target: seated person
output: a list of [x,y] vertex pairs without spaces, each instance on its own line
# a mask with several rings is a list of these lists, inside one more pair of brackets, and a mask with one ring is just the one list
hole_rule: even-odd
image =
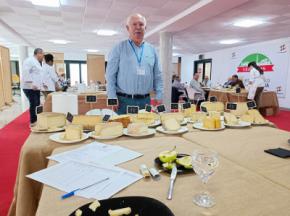
[[228,88],[231,84],[232,80],[232,77],[229,77],[228,79],[223,85],[224,88]]
[[230,84],[231,87],[238,87],[244,89],[245,87],[242,81],[242,79],[241,81],[238,77],[238,75],[233,75],[232,78],[232,82]]
[[190,83],[190,86],[196,93],[194,100],[201,101],[205,99],[205,93],[203,89],[202,90],[201,85],[198,81],[199,77],[201,73],[197,72],[195,74],[194,72],[193,78]]
[[202,81],[201,85],[204,87],[210,88],[211,86],[211,81],[210,81],[208,76],[205,76],[203,81]]
[[184,84],[181,83],[180,81],[181,81],[179,77],[180,76],[175,76],[175,79],[173,80],[172,87],[174,87],[178,89],[179,91],[182,90],[180,91],[184,90]]

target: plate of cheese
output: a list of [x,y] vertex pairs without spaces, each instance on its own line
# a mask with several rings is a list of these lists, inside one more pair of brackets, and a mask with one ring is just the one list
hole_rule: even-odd
[[148,127],[145,123],[130,123],[127,128],[124,128],[123,130],[123,134],[129,136],[139,138],[150,136],[155,134],[156,133],[155,129],[149,128]]
[[53,134],[48,138],[51,140],[56,142],[61,143],[67,144],[80,142],[86,140],[88,137],[89,139],[89,134],[83,133],[83,129],[82,125],[78,125],[70,124],[72,125],[68,125],[65,129],[65,132],[57,133]]
[[155,127],[161,124],[160,118],[158,114],[154,113],[151,113],[147,112],[145,113],[139,113],[136,115],[132,115],[130,116],[132,124],[133,123],[144,123],[149,127]]
[[258,110],[254,109],[250,110],[248,110],[247,113],[246,113],[240,117],[240,120],[246,122],[248,122],[255,126],[259,126],[268,125],[269,123],[269,121],[263,118],[263,117]]
[[108,139],[114,139],[119,137],[123,135],[123,127],[122,123],[118,122],[108,122],[106,123],[99,123],[95,125],[95,131],[94,131],[90,133],[90,137],[94,138],[95,139],[105,140]]
[[66,125],[66,118],[64,114],[60,113],[46,112],[45,112],[38,114],[37,117],[38,118],[36,126],[30,128],[32,132],[41,133],[48,133],[62,131],[64,130],[64,126]]
[[224,124],[220,119],[221,118],[217,118],[206,116],[208,117],[204,118],[202,122],[197,122],[193,124],[193,128],[199,129],[200,130],[213,131],[217,131],[225,129],[225,125]]
[[175,118],[175,116],[169,116],[172,118],[164,118],[162,121],[162,126],[157,127],[156,130],[159,132],[167,134],[180,134],[184,133],[188,131],[188,129],[187,127],[183,127],[181,126],[181,122],[185,120],[183,118],[183,120]]
[[249,127],[251,126],[251,122],[242,121],[240,120],[234,115],[230,113],[224,113],[224,118],[225,124],[223,124],[227,127],[234,128],[240,128]]

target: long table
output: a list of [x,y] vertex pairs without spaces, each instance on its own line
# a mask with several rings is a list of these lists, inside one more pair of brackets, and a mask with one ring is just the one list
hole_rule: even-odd
[[[228,102],[246,102],[247,98],[248,92],[244,90],[240,93],[235,93],[235,92],[231,90],[227,90],[223,89],[219,90],[214,89],[210,89],[209,92],[209,97],[214,96],[216,96],[218,101],[222,102],[226,104]],[[272,109],[271,113],[272,115],[276,115],[279,111],[279,104],[276,92],[272,91],[266,91],[262,92],[261,97],[259,103],[259,109],[263,114],[268,115],[269,115],[267,109]]]
[[[289,132],[267,127],[254,127],[247,129],[227,129],[223,131],[211,132],[200,131],[195,129],[189,123],[190,132],[180,136],[167,136],[158,133],[153,137],[145,139],[134,139],[127,137],[122,137],[108,143],[117,144],[141,152],[145,156],[122,165],[123,167],[137,172],[140,164],[145,163],[149,166],[153,166],[153,159],[160,151],[170,149],[176,144],[179,152],[191,154],[194,148],[211,148],[218,152],[221,157],[221,162],[216,174],[209,182],[209,187],[218,200],[218,205],[211,210],[223,215],[278,215],[287,215],[285,210],[290,211],[290,206],[285,204],[290,202],[290,182],[289,177],[290,171],[289,160],[277,158],[262,152],[266,149],[278,147],[289,148],[287,141],[290,136]],[[26,175],[46,167],[48,163],[47,157],[54,151],[54,153],[74,148],[80,145],[62,145],[48,140],[49,134],[38,134],[32,133],[22,148],[14,194],[14,199],[9,214],[18,216],[35,215],[37,210],[37,215],[65,215],[89,200],[76,197],[63,201],[59,200],[60,191],[44,186],[42,192],[42,184],[25,177]],[[183,176],[178,179],[174,195],[176,199],[169,203],[165,198],[169,179],[163,175],[161,182],[145,182],[141,180],[115,196],[141,195],[153,197],[159,199],[170,207],[177,215],[192,215],[201,210],[192,204],[191,198],[201,185],[200,180],[194,176]],[[90,139],[80,144],[81,145],[94,141]],[[256,203],[258,204],[250,208],[251,203]],[[260,195],[264,198],[259,200]],[[181,214],[181,210],[186,213]]]
[[[207,210],[196,206],[192,201],[193,195],[201,190],[201,181],[198,176],[191,174],[182,175],[177,177],[174,190],[173,200],[169,201],[166,198],[169,182],[169,174],[162,174],[161,181],[145,180],[143,179],[123,190],[113,197],[130,196],[148,196],[159,200],[168,206],[176,216],[207,215],[229,215],[242,216],[249,215],[253,216],[258,215],[269,216],[275,215],[284,216],[289,215],[290,208],[289,204],[290,200],[290,189],[264,176],[257,172],[231,160],[220,153],[219,161],[220,163],[215,175],[209,180],[208,189],[215,197],[217,204],[212,208]],[[143,153],[144,156],[121,165],[122,167],[132,171],[138,172],[139,165],[145,163],[149,167],[154,166],[154,158],[162,151],[171,149],[176,145],[178,152],[191,154],[194,149],[204,149],[205,147],[180,137],[159,137],[155,138],[138,140],[125,140],[112,142],[113,145],[119,145]],[[44,186],[36,215],[38,216],[47,215],[47,216],[54,215],[55,216],[68,215],[82,205],[91,201],[80,197],[75,197],[65,200],[58,199],[64,193],[50,187]],[[74,148],[72,146],[55,149],[54,153],[59,153]],[[279,133],[281,132],[275,129],[266,132]],[[289,174],[282,171],[285,180]],[[191,133],[194,137],[198,135],[197,131]],[[253,129],[255,133],[263,128]],[[217,133],[229,133],[230,134],[232,130]],[[272,161],[273,157],[272,155],[267,160]],[[51,161],[49,165],[56,164]],[[262,151],[264,146],[259,149]],[[283,160],[282,164],[286,163]],[[208,136],[213,137],[214,135]]]

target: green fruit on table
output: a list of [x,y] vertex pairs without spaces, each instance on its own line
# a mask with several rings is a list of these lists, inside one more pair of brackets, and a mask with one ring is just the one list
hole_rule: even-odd
[[179,152],[175,151],[176,146],[175,148],[174,146],[174,149],[170,151],[164,151],[159,154],[159,158],[161,162],[166,163],[175,161],[178,153]]
[[170,170],[172,170],[173,167],[177,165],[174,163],[164,163],[162,164],[163,168]]
[[192,157],[190,156],[186,156],[181,158],[176,159],[176,163],[186,168],[186,169],[190,169],[194,168],[192,166]]

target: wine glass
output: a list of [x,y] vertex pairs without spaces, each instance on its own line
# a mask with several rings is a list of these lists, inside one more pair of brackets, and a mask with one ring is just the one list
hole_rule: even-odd
[[215,170],[219,163],[218,160],[218,155],[216,152],[209,150],[195,150],[192,155],[192,162],[193,168],[195,172],[201,179],[203,184],[204,190],[204,191],[200,193],[195,195],[193,200],[195,204],[199,206],[209,208],[215,205],[215,201],[214,199],[209,193],[206,189],[206,185],[210,177],[214,174]]

